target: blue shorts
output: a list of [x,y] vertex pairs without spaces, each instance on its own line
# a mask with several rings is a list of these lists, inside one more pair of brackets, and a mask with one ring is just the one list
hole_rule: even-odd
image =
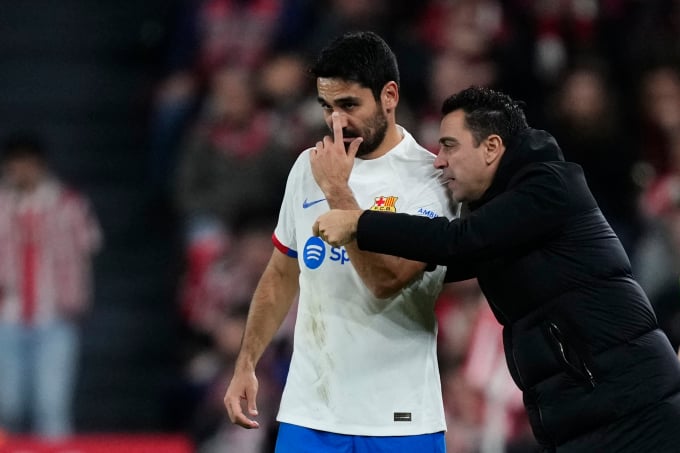
[[345,435],[316,430],[286,423],[280,423],[276,445],[275,453],[317,453],[321,452],[346,453],[446,453],[444,431],[430,434],[402,436],[371,436]]

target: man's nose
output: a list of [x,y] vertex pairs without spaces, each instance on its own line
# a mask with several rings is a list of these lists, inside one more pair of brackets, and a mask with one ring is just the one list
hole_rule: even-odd
[[447,160],[443,158],[441,152],[435,157],[433,164],[435,168],[440,169],[444,168],[448,166]]

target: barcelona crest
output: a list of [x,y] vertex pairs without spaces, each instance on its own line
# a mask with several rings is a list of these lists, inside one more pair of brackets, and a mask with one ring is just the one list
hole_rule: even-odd
[[375,200],[373,206],[371,206],[370,210],[375,211],[396,212],[395,204],[399,197],[393,196],[381,196],[379,197],[375,197]]

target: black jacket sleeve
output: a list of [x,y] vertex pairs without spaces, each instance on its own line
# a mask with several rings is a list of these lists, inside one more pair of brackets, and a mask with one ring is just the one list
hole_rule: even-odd
[[515,252],[534,248],[555,231],[570,214],[572,208],[563,175],[546,164],[537,164],[529,167],[514,178],[509,189],[472,212],[468,217],[451,221],[444,218],[432,219],[404,214],[394,214],[366,211],[360,217],[357,230],[357,241],[360,249],[375,252],[400,256],[410,259],[449,266],[449,281],[473,277],[478,264]]

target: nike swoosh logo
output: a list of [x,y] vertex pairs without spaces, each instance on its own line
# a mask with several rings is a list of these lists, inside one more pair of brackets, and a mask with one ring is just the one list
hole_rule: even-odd
[[323,198],[321,199],[320,199],[312,201],[307,201],[307,199],[304,200],[303,205],[302,204],[303,209],[306,209],[327,199]]

